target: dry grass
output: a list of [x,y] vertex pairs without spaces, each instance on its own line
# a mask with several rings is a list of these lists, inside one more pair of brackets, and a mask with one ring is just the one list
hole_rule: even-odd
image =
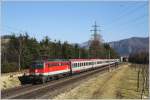
[[1,82],[0,86],[1,84],[1,90],[10,88],[15,87],[20,85],[20,81],[19,81],[18,77],[10,77],[10,75],[4,75],[0,77]]
[[134,99],[139,99],[140,97],[140,93],[136,91],[137,73],[136,71],[132,70],[129,66],[129,64],[125,65],[123,65],[119,68],[109,73],[108,72],[106,73],[97,75],[96,77],[88,80],[89,81],[84,82],[71,90],[71,91],[65,93],[65,92],[53,98],[56,99],[117,99],[129,99],[127,98]]
[[28,70],[22,70],[19,72],[14,72],[6,73],[2,73],[0,78],[1,84],[0,82],[1,90],[15,87],[22,85],[21,84],[18,78],[18,77],[23,75],[24,73],[28,74]]

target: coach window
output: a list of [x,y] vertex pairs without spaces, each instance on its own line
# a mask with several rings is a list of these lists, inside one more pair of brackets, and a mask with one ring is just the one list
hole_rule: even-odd
[[77,63],[75,63],[75,67],[77,67]]
[[77,63],[77,67],[79,67],[79,63]]
[[88,66],[88,62],[86,62],[87,67]]
[[80,62],[78,68],[79,66],[80,68],[81,64]]
[[76,63],[74,63],[73,66],[74,68],[76,65]]
[[79,63],[79,67],[81,67],[81,63]]

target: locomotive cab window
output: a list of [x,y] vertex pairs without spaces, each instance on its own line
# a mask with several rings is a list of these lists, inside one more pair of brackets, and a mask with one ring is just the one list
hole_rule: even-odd
[[43,62],[33,62],[31,66],[31,68],[35,69],[38,68],[43,68],[44,66],[43,67]]

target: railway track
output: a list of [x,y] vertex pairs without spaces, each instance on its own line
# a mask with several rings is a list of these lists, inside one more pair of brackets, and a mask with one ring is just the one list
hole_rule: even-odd
[[[79,81],[84,80],[88,78],[89,78],[89,76],[93,75],[99,72],[101,72],[108,71],[109,67],[110,66],[104,66],[104,67],[89,71],[80,73],[81,74],[77,74],[70,76],[51,81],[44,84],[30,85],[20,87],[6,90],[2,91],[1,94],[2,99],[29,99],[46,98],[50,98],[56,95],[58,95],[59,92],[64,92],[62,91],[66,88],[63,87],[66,87],[70,85]],[[57,89],[57,93],[56,91]]]

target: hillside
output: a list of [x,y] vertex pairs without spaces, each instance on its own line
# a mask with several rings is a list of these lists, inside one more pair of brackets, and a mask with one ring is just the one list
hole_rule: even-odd
[[121,56],[127,56],[131,53],[134,53],[144,51],[148,51],[149,47],[149,38],[148,37],[144,38],[140,37],[131,37],[133,38],[125,39],[118,41],[111,42],[109,43],[111,47],[115,49]]
[[[116,50],[117,53],[122,56],[127,56],[131,53],[134,53],[144,51],[148,51],[149,49],[149,37],[144,37],[146,38],[140,37],[133,37],[131,38],[125,39],[118,41],[109,42],[109,45],[115,50]],[[89,47],[90,41],[86,41],[88,42],[85,42],[81,44],[80,43],[80,47],[87,48]]]

